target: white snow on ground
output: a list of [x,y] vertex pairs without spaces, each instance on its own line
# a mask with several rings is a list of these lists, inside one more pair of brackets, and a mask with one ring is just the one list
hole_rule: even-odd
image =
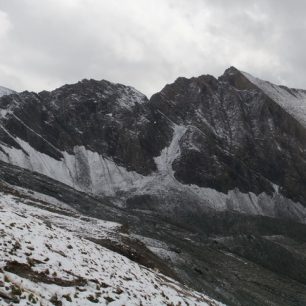
[[259,88],[264,91],[264,93],[276,102],[291,115],[299,121],[302,125],[306,127],[306,91],[298,89],[287,89],[284,87],[278,86],[267,81],[262,80],[255,77],[245,72],[242,72],[245,77],[251,82]]
[[14,93],[14,91],[5,87],[0,86],[0,97],[6,95],[8,95]]
[[7,194],[0,194],[0,305],[7,305],[62,305],[114,305],[222,305],[201,294],[193,291],[162,275],[137,264],[122,256],[83,238],[75,233],[46,222],[39,209],[30,208],[19,199]]
[[51,223],[57,226],[68,230],[75,233],[80,236],[87,238],[103,239],[108,238],[106,239],[116,240],[115,236],[117,236],[118,232],[122,225],[118,223],[90,217],[82,215],[71,207],[52,197],[41,194],[33,191],[18,187],[11,186],[20,193],[18,201],[23,201],[26,205],[18,206],[17,209],[24,214],[29,216],[38,217],[43,220]]

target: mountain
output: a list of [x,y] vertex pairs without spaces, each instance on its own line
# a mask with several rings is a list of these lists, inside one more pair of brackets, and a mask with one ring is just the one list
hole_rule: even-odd
[[[104,81],[85,80],[73,85],[66,85],[52,92],[32,93],[27,92],[2,98],[0,102],[1,114],[1,160],[41,173],[85,192],[113,197],[118,205],[142,208],[146,205],[171,215],[174,209],[184,214],[187,210],[231,210],[274,217],[278,216],[304,222],[305,218],[306,193],[305,186],[306,177],[305,154],[306,139],[302,112],[296,112],[302,103],[303,91],[274,87],[279,96],[274,100],[269,85],[258,86],[259,81],[231,67],[218,80],[211,76],[188,79],[180,78],[152,97],[150,101],[133,88]],[[280,101],[290,101],[292,95],[292,109]],[[300,120],[292,116],[292,112],[299,114]]]
[[[0,175],[5,183],[53,198],[64,203],[84,215],[119,223],[128,230],[129,242],[125,241],[120,247],[104,240],[103,245],[126,256],[126,248],[132,248],[138,255],[131,258],[137,262],[155,268],[189,286],[229,305],[305,305],[306,294],[301,293],[306,283],[305,235],[306,231],[306,91],[279,86],[258,79],[231,66],[218,78],[208,75],[188,79],[181,77],[148,99],[134,88],[106,81],[85,80],[50,91],[14,93],[0,98],[1,119],[0,142]],[[144,260],[141,250],[147,254]],[[142,244],[140,249],[134,246]]]

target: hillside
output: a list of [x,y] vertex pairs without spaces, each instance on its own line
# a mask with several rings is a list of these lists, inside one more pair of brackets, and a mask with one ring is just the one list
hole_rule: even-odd
[[[114,255],[114,266],[103,272],[92,263],[90,274],[116,274],[119,283],[109,284],[112,291],[122,281],[120,261],[139,270],[139,279],[146,284],[153,278],[159,282],[149,295],[157,304],[166,302],[157,270],[167,277],[167,284],[174,290],[168,295],[175,305],[182,283],[189,287],[180,302],[200,303],[196,300],[209,296],[228,305],[273,306],[302,305],[306,304],[306,258],[305,254],[306,232],[306,154],[305,91],[272,84],[230,66],[219,78],[209,75],[190,78],[180,77],[149,99],[134,88],[101,80],[83,80],[75,84],[65,85],[52,91],[15,93],[0,97],[0,173],[3,204],[3,218],[17,218],[21,214],[28,220],[17,221],[25,225],[32,221],[44,242],[53,230],[59,235],[58,246],[75,265],[86,259],[84,248],[90,254],[98,249],[104,254],[99,260]],[[65,249],[68,235],[72,234],[79,248]],[[141,298],[133,288],[123,284],[126,291],[121,298],[136,294],[135,301]],[[11,235],[18,239],[20,233],[5,223],[5,235]],[[37,273],[56,268],[40,262]],[[87,279],[86,271],[74,265],[80,279]],[[39,243],[35,247],[42,253],[51,252]],[[71,279],[62,268],[58,269],[62,279]],[[94,294],[90,284],[85,288],[90,295]],[[17,205],[17,201],[24,203],[25,199],[30,206]],[[51,230],[42,220],[52,224]],[[26,265],[24,254],[19,258]],[[16,194],[17,200],[8,196]],[[100,303],[104,302],[102,294]]]

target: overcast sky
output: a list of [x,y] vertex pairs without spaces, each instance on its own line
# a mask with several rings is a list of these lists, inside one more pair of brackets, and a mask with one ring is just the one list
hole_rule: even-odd
[[228,67],[232,65],[259,77],[294,87],[306,88],[306,17],[306,1],[290,0],[230,0],[65,0],[0,0],[0,85],[20,91],[25,89],[37,91],[56,88],[66,83],[72,83],[84,78],[104,79],[133,86],[149,96],[180,76],[190,77],[205,74],[220,75]]

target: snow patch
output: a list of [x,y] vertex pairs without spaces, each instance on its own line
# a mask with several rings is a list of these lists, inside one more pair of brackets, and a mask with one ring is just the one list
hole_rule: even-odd
[[179,143],[181,139],[185,133],[187,129],[185,126],[174,125],[173,137],[171,142],[169,146],[163,149],[160,156],[159,156],[154,159],[157,166],[159,172],[163,175],[170,175],[174,178],[174,172],[172,168],[172,164],[177,157],[179,157],[180,153],[181,152]]
[[14,91],[5,87],[0,86],[0,97],[4,96],[5,95],[9,95],[15,93]]
[[290,89],[282,86],[278,86],[267,81],[262,80],[255,77],[245,72],[242,72],[245,77],[251,82],[263,91],[269,97],[277,103],[286,111],[301,123],[306,128],[306,91],[298,89]]

